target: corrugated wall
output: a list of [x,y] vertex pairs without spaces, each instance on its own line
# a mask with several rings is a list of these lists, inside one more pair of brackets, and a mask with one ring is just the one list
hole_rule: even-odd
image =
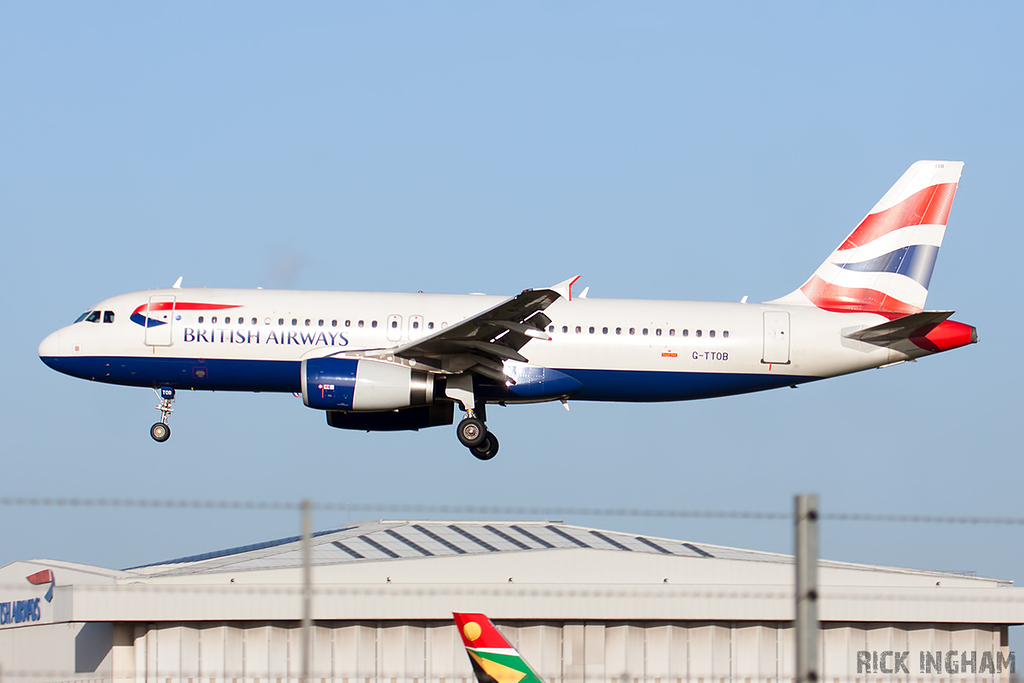
[[[502,625],[501,630],[548,683],[788,683],[793,677],[793,631],[775,624],[737,624],[591,623]],[[823,682],[830,683],[981,683],[1009,679],[1009,671],[987,672],[984,652],[996,664],[1009,655],[1000,627],[866,628],[856,625],[833,625],[822,631]],[[224,625],[163,624],[135,628],[135,675],[117,683],[296,683],[301,673],[301,632],[294,624]],[[313,683],[475,683],[471,668],[454,626],[447,623],[378,623],[322,623],[314,628]],[[943,662],[936,670],[931,661]]]

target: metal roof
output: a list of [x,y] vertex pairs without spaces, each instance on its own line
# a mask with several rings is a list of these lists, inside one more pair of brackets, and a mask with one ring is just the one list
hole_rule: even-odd
[[[314,533],[311,542],[312,563],[317,566],[327,566],[493,554],[498,553],[524,553],[587,549],[620,553],[631,553],[701,559],[733,560],[778,564],[792,563],[793,558],[787,555],[589,528],[550,521],[485,521],[382,520],[355,522],[340,528]],[[123,571],[153,577],[164,577],[297,568],[302,566],[301,537],[295,536],[129,568]],[[946,576],[946,573],[826,561],[820,561],[820,567]]]
[[[314,533],[312,539],[312,560],[314,565],[322,565],[464,555],[480,555],[583,548],[692,557],[727,556],[732,559],[756,559],[760,561],[789,561],[785,556],[706,546],[702,548],[690,543],[609,531],[601,531],[555,522],[521,521],[446,521],[382,520],[357,522],[341,528]],[[155,576],[292,568],[302,566],[301,537],[296,536],[205,553],[130,568],[125,571]]]

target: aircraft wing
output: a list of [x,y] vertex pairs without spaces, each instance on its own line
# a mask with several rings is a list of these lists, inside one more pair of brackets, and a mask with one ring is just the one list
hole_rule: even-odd
[[548,288],[529,289],[488,309],[417,340],[389,350],[389,354],[435,366],[446,372],[458,373],[468,370],[500,382],[510,381],[504,374],[502,364],[505,360],[528,361],[519,351],[532,338],[551,340],[545,329],[552,321],[542,312],[560,297],[571,298],[571,286],[579,277],[575,277]]

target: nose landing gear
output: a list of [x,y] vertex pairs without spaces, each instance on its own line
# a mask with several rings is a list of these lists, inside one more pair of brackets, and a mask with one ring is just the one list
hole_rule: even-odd
[[168,422],[170,414],[174,411],[172,406],[175,396],[175,390],[171,387],[164,386],[154,390],[161,402],[155,408],[161,412],[160,421],[152,425],[150,429],[150,434],[153,439],[158,442],[165,442],[170,438],[171,432]]

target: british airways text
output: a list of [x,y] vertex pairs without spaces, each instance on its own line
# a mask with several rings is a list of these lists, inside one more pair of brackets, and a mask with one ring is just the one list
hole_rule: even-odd
[[184,343],[197,342],[214,343],[296,345],[323,346],[347,346],[349,342],[342,332],[321,331],[279,330],[262,331],[258,329],[209,329],[185,327],[183,338]]

